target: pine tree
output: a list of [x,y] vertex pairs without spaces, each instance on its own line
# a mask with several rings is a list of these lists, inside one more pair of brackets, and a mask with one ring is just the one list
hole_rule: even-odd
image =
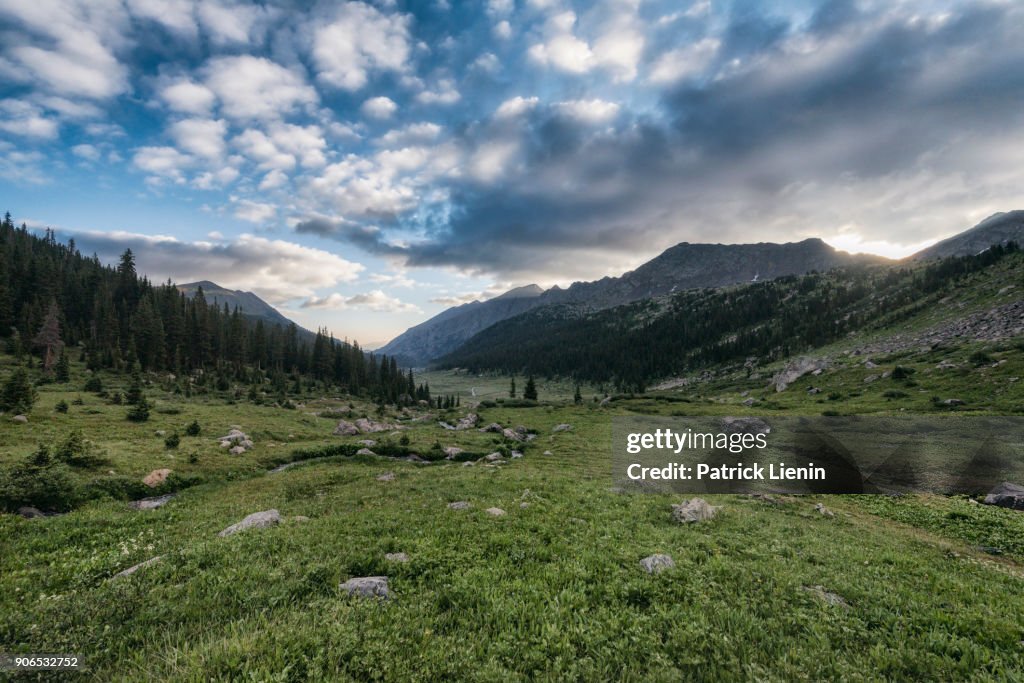
[[52,371],[63,348],[63,343],[60,332],[59,310],[56,304],[52,302],[37,334],[33,341],[35,345],[43,348],[43,370],[48,374]]
[[581,392],[580,384],[576,384],[575,388],[574,399],[574,404],[581,404],[583,400]]
[[133,367],[131,371],[131,379],[125,400],[130,405],[138,405],[145,401],[141,376],[137,369]]
[[37,393],[29,380],[27,372],[22,368],[17,368],[4,384],[0,396],[0,410],[16,414],[26,414],[30,412],[37,399]]
[[525,386],[523,393],[523,399],[532,400],[536,401],[538,397],[537,391],[533,376],[530,375]]
[[61,353],[55,368],[55,378],[58,383],[66,383],[70,381],[70,365],[66,350],[62,348]]
[[514,375],[511,380],[509,395],[510,398],[516,398],[516,387]]

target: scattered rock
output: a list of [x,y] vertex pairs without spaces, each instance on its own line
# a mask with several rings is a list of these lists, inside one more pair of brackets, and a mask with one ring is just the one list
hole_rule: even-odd
[[769,434],[772,428],[760,418],[752,417],[730,417],[722,418],[721,423],[724,429],[730,433],[759,434]]
[[841,607],[845,609],[849,609],[850,605],[844,598],[837,594],[827,590],[822,585],[816,585],[808,587],[806,586],[801,588],[812,594],[830,606]]
[[830,517],[835,517],[834,513],[822,503],[816,503],[813,509],[823,516]]
[[953,406],[961,406],[965,405],[965,401],[957,398],[950,398],[942,401],[943,405],[952,407]]
[[369,439],[365,439],[357,442],[367,448],[371,448],[376,445],[376,441]]
[[145,498],[138,500],[132,501],[128,504],[132,509],[139,510],[149,510],[159,508],[163,506],[175,497],[175,494],[164,494],[166,495]]
[[279,512],[275,509],[270,509],[265,511],[257,512],[249,515],[239,522],[230,526],[219,532],[218,536],[223,537],[229,536],[242,531],[255,528],[264,528],[276,525],[281,522],[281,517]]
[[254,444],[251,438],[236,426],[232,426],[228,434],[217,439],[220,443],[220,448],[230,448],[229,452],[233,455],[239,455],[244,453],[252,448]]
[[353,424],[345,420],[340,420],[334,429],[333,434],[342,436],[355,435],[359,433],[359,429]]
[[130,576],[139,570],[161,561],[164,556],[157,556],[128,568],[114,575],[111,579],[118,579]]
[[475,427],[479,420],[479,416],[475,413],[469,413],[457,422],[454,428],[456,430],[466,430]]
[[573,429],[572,425],[566,424],[563,423],[555,426],[552,431],[555,433],[572,430]]
[[505,439],[521,442],[525,440],[524,435],[516,430],[510,428],[502,429],[502,435]]
[[875,374],[873,374],[865,377],[863,381],[865,382],[863,383],[871,383],[879,379],[879,375]]
[[290,518],[290,521],[299,523],[311,521],[308,516],[301,515],[297,515]]
[[396,476],[394,472],[389,471],[379,475],[375,478],[379,481],[387,482],[395,480]]
[[529,507],[530,504],[529,503],[524,501],[519,504],[519,506],[521,509],[525,509]]
[[463,449],[456,446],[448,446],[443,449],[447,459],[452,459],[463,452]]
[[40,510],[34,507],[28,506],[25,506],[18,508],[18,514],[22,517],[28,519],[44,518],[46,515]]
[[158,436],[166,436],[166,431],[162,429],[160,429],[155,431],[155,435]]
[[378,422],[365,418],[360,418],[355,421],[354,424],[359,433],[374,433],[394,430],[398,428],[396,425],[382,422]]
[[493,516],[502,516],[506,514],[506,513],[503,509],[495,507],[491,507],[486,510],[487,513]]
[[700,498],[694,498],[681,504],[672,506],[674,519],[680,523],[694,523],[712,519],[717,513],[721,506],[712,506],[704,500]]
[[600,407],[604,407],[608,405],[612,402],[612,398],[610,397],[606,397],[600,401],[599,405]]
[[143,483],[149,487],[154,488],[165,482],[167,478],[172,472],[172,470],[164,468],[153,470],[142,479]]
[[756,399],[752,398],[747,398],[741,403],[745,406],[749,407],[753,406],[756,402]]
[[513,459],[522,458],[524,454],[520,451],[516,450],[512,450],[510,453],[510,458]]
[[548,456],[550,456],[554,454],[549,450],[545,450],[547,451],[544,451],[543,455]]
[[823,359],[815,359],[807,357],[802,357],[790,362],[772,378],[770,384],[775,387],[776,392],[782,392],[791,384],[798,379],[808,373],[827,367],[827,361]]
[[958,364],[949,360],[944,360],[934,367],[941,370],[958,368]]
[[448,504],[448,508],[454,510],[465,510],[471,508],[471,503],[464,501],[457,501]]
[[229,453],[232,455],[240,455],[246,453],[246,448],[240,445],[230,448]]
[[385,599],[389,597],[388,579],[384,576],[375,576],[373,577],[361,577],[353,578],[340,584],[340,589],[346,592],[350,596],[369,598],[380,598]]
[[648,574],[656,574],[667,569],[675,568],[674,560],[669,556],[664,554],[654,554],[639,561],[641,566]]
[[743,398],[748,397],[750,393],[749,390],[746,390],[740,393],[740,397]]
[[481,459],[487,462],[497,462],[501,461],[503,457],[501,453],[497,452],[492,452]]
[[984,504],[997,506],[1017,510],[1024,510],[1024,486],[1022,486],[1008,482],[1003,482],[990,491],[984,499]]
[[485,432],[502,433],[503,429],[500,424],[495,423],[491,423],[491,424],[485,427],[480,429],[481,432]]
[[376,456],[376,453],[367,448],[360,448],[356,453],[356,455],[365,456]]
[[22,414],[20,414],[12,417],[11,419],[13,422],[23,424],[28,422],[28,417]]
[[409,562],[410,558],[406,553],[402,552],[395,553],[389,553],[385,554],[385,560],[391,562],[405,563]]
[[870,360],[866,360],[863,364],[865,368],[869,369],[873,369],[879,366]]
[[807,391],[808,395],[815,395],[821,393],[821,389],[817,387],[810,387]]

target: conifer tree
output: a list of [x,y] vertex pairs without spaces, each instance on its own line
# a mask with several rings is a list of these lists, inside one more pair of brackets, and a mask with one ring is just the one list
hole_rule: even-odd
[[27,372],[22,368],[17,368],[7,380],[0,391],[0,410],[16,414],[26,414],[30,412],[37,399],[37,393],[29,380]]
[[530,375],[524,388],[523,394],[523,398],[529,400],[537,400],[538,396],[534,379],[532,375]]
[[516,387],[514,375],[511,379],[509,395],[510,398],[516,398]]

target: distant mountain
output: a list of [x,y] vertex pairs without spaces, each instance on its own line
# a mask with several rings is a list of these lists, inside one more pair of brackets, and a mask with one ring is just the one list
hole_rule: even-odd
[[[253,293],[239,290],[230,290],[210,281],[201,281],[177,285],[178,290],[184,293],[190,298],[194,297],[198,288],[202,288],[206,300],[210,303],[216,302],[221,309],[226,302],[230,311],[237,306],[245,317],[254,320],[263,320],[264,323],[281,325],[286,327],[294,323]],[[313,333],[299,326],[300,333],[313,337]]]
[[1024,246],[1024,209],[993,214],[974,227],[937,243],[909,257],[912,260],[921,260],[942,258],[950,256],[963,256],[976,254],[992,245],[1014,241]]
[[447,310],[427,321],[408,330],[380,350],[384,353],[392,354],[412,365],[423,365],[452,351],[479,332],[494,324],[538,307],[555,304],[568,304],[585,310],[594,311],[684,290],[723,286],[756,280],[769,280],[785,275],[801,274],[814,270],[822,271],[845,265],[886,262],[883,258],[864,255],[852,255],[836,250],[819,239],[808,239],[801,242],[784,244],[766,243],[737,245],[680,243],[636,269],[619,277],[608,277],[592,282],[578,282],[565,289],[556,287],[546,291],[535,285],[517,288],[495,298],[482,302],[477,301]]

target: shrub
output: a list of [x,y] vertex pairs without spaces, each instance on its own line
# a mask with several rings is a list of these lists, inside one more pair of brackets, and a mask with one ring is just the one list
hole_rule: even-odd
[[193,420],[193,422],[188,425],[185,430],[185,434],[188,436],[199,436],[201,432],[201,427],[197,420]]
[[56,404],[54,409],[57,413],[64,414],[68,413],[69,409],[69,404],[63,399]]
[[992,357],[987,353],[981,350],[978,350],[971,354],[969,358],[970,362],[977,366],[991,364],[993,361]]
[[90,441],[86,440],[80,430],[74,430],[59,444],[53,454],[55,460],[76,467],[95,467],[105,464],[107,460],[102,452]]
[[134,422],[144,422],[148,420],[150,416],[150,406],[144,397],[139,402],[130,409],[127,414],[127,419]]
[[18,414],[29,413],[37,399],[37,393],[29,381],[27,373],[23,368],[17,368],[6,381],[0,391],[0,411]]
[[165,448],[169,449],[177,449],[180,444],[180,435],[176,432],[174,432],[165,438]]
[[13,512],[24,506],[32,506],[43,510],[63,512],[72,508],[78,502],[79,494],[67,467],[51,458],[48,448],[43,445],[36,452],[21,462],[0,470],[0,508]]
[[891,399],[898,399],[905,398],[909,395],[907,393],[900,391],[891,390],[883,392],[883,397]]
[[912,374],[916,371],[915,369],[902,366],[896,366],[893,370],[891,376],[892,380],[904,380],[909,379]]
[[97,376],[92,376],[84,384],[83,390],[88,392],[99,393],[103,391],[103,387],[101,379]]

